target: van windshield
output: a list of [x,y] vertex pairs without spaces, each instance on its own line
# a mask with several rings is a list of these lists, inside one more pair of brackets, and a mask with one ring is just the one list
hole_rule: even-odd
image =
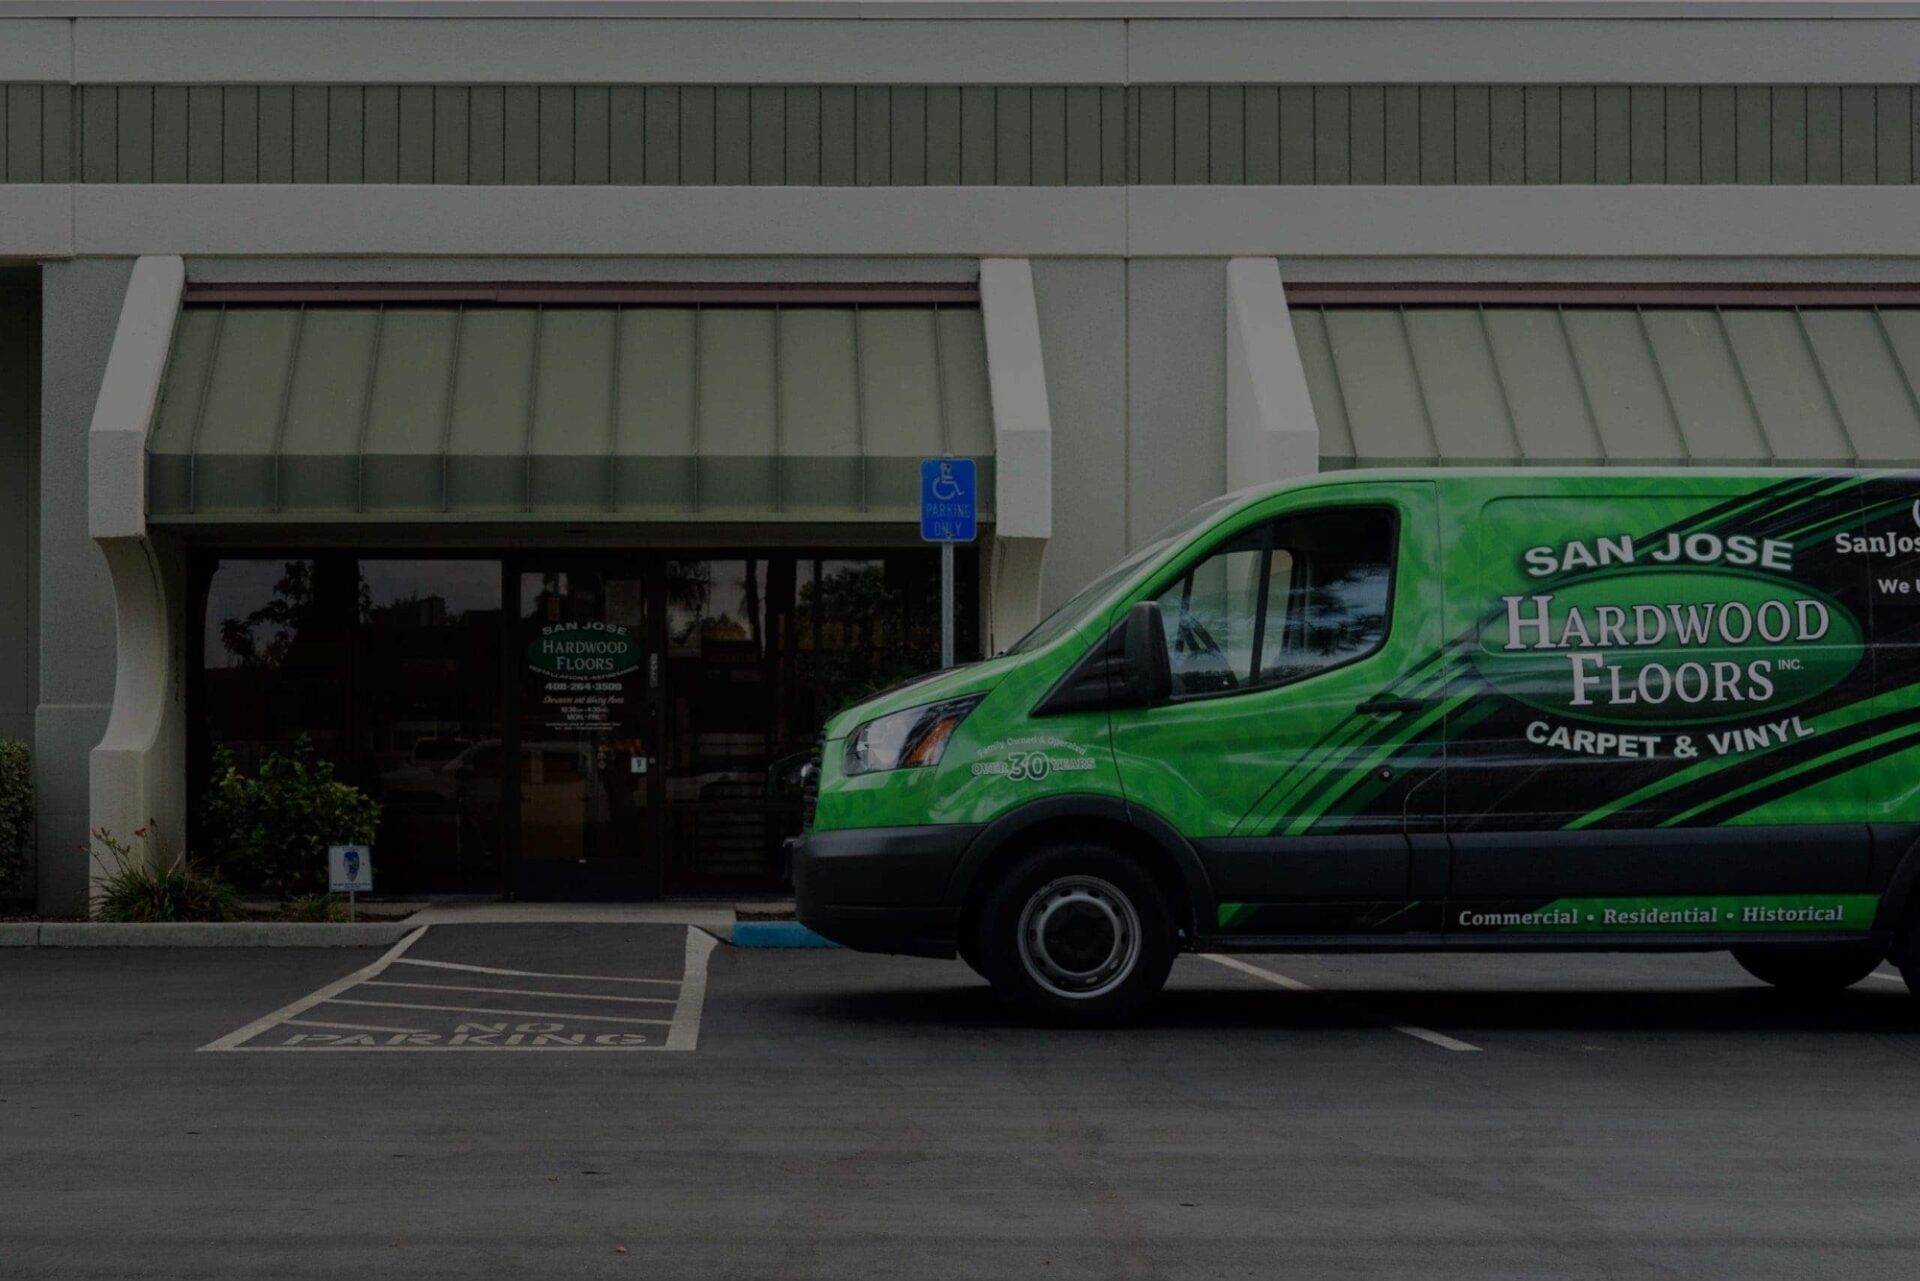
[[1005,651],[1006,655],[1019,655],[1040,649],[1081,623],[1089,609],[1112,590],[1149,562],[1155,561],[1195,530],[1209,524],[1224,510],[1239,503],[1243,495],[1230,494],[1202,504],[1162,530],[1051,613]]

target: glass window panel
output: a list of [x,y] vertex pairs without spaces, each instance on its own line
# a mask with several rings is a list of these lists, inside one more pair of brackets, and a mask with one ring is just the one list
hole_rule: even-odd
[[788,832],[776,807],[770,804],[773,697],[766,645],[768,561],[732,558],[667,561],[666,570],[669,644],[667,800],[675,831],[669,855],[678,862],[674,879],[679,885],[715,889],[730,885],[747,888],[777,875],[779,843]]
[[344,758],[347,647],[354,602],[351,562],[335,558],[223,559],[217,563],[208,582],[202,644],[204,733],[207,751],[228,747],[241,769],[251,772],[269,752],[306,735],[320,756],[340,763]]
[[1254,669],[1255,637],[1261,606],[1261,582],[1266,561],[1264,531],[1254,531],[1213,552],[1159,596],[1158,603],[1167,640],[1175,695],[1216,693],[1243,687],[1251,678]]
[[510,651],[520,691],[518,764],[522,885],[544,893],[569,891],[567,864],[596,863],[599,874],[633,878],[626,883],[637,890],[649,856],[647,825],[653,745],[650,674],[655,660],[646,653],[645,582],[638,567],[563,564],[519,574],[519,620]]
[[1305,514],[1276,522],[1273,537],[1275,549],[1259,683],[1266,685],[1300,679],[1359,658],[1380,647],[1388,627],[1395,524],[1390,513],[1380,510],[1343,510]]
[[357,780],[383,807],[375,848],[384,890],[476,890],[496,887],[501,867],[500,714],[501,564],[493,560],[369,560],[360,562],[354,673],[354,764]]

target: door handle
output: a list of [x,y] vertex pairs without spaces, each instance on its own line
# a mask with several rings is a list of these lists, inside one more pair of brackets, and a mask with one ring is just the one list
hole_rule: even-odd
[[1430,705],[1432,700],[1419,698],[1393,698],[1377,696],[1357,705],[1356,712],[1365,715],[1396,715],[1425,710]]

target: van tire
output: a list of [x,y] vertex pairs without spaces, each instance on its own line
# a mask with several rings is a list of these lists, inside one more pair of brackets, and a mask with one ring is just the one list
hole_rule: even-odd
[[1875,948],[1856,944],[1788,945],[1761,945],[1732,949],[1732,956],[1749,974],[1783,991],[1811,994],[1841,991],[1859,982],[1878,967],[1885,957]]
[[1067,1027],[1120,1024],[1138,1015],[1162,989],[1175,954],[1174,926],[1165,899],[1154,879],[1136,860],[1107,846],[1087,841],[1067,841],[1041,848],[1013,865],[989,892],[981,910],[974,947],[983,973],[1000,995],[1046,1021]]

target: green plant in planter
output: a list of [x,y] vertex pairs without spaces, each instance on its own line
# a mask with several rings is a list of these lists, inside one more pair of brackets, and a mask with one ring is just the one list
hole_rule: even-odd
[[208,851],[214,864],[242,885],[288,896],[321,892],[327,888],[327,848],[335,844],[371,844],[379,824],[380,806],[357,788],[334,779],[332,763],[316,758],[310,741],[302,735],[287,751],[270,754],[251,778],[241,772],[227,748],[217,751],[204,817]]
[[104,921],[125,923],[235,920],[243,915],[241,900],[233,886],[218,876],[197,867],[181,855],[169,861],[151,848],[151,825],[136,830],[132,835],[141,852],[103,827],[92,832],[93,841],[110,855],[116,865],[94,897],[95,916]]
[[0,740],[0,897],[24,893],[27,855],[32,840],[33,800],[30,753],[25,744],[12,740]]
[[292,898],[281,905],[281,915],[286,921],[302,923],[320,923],[345,921],[349,919],[347,902],[334,893],[305,894]]

